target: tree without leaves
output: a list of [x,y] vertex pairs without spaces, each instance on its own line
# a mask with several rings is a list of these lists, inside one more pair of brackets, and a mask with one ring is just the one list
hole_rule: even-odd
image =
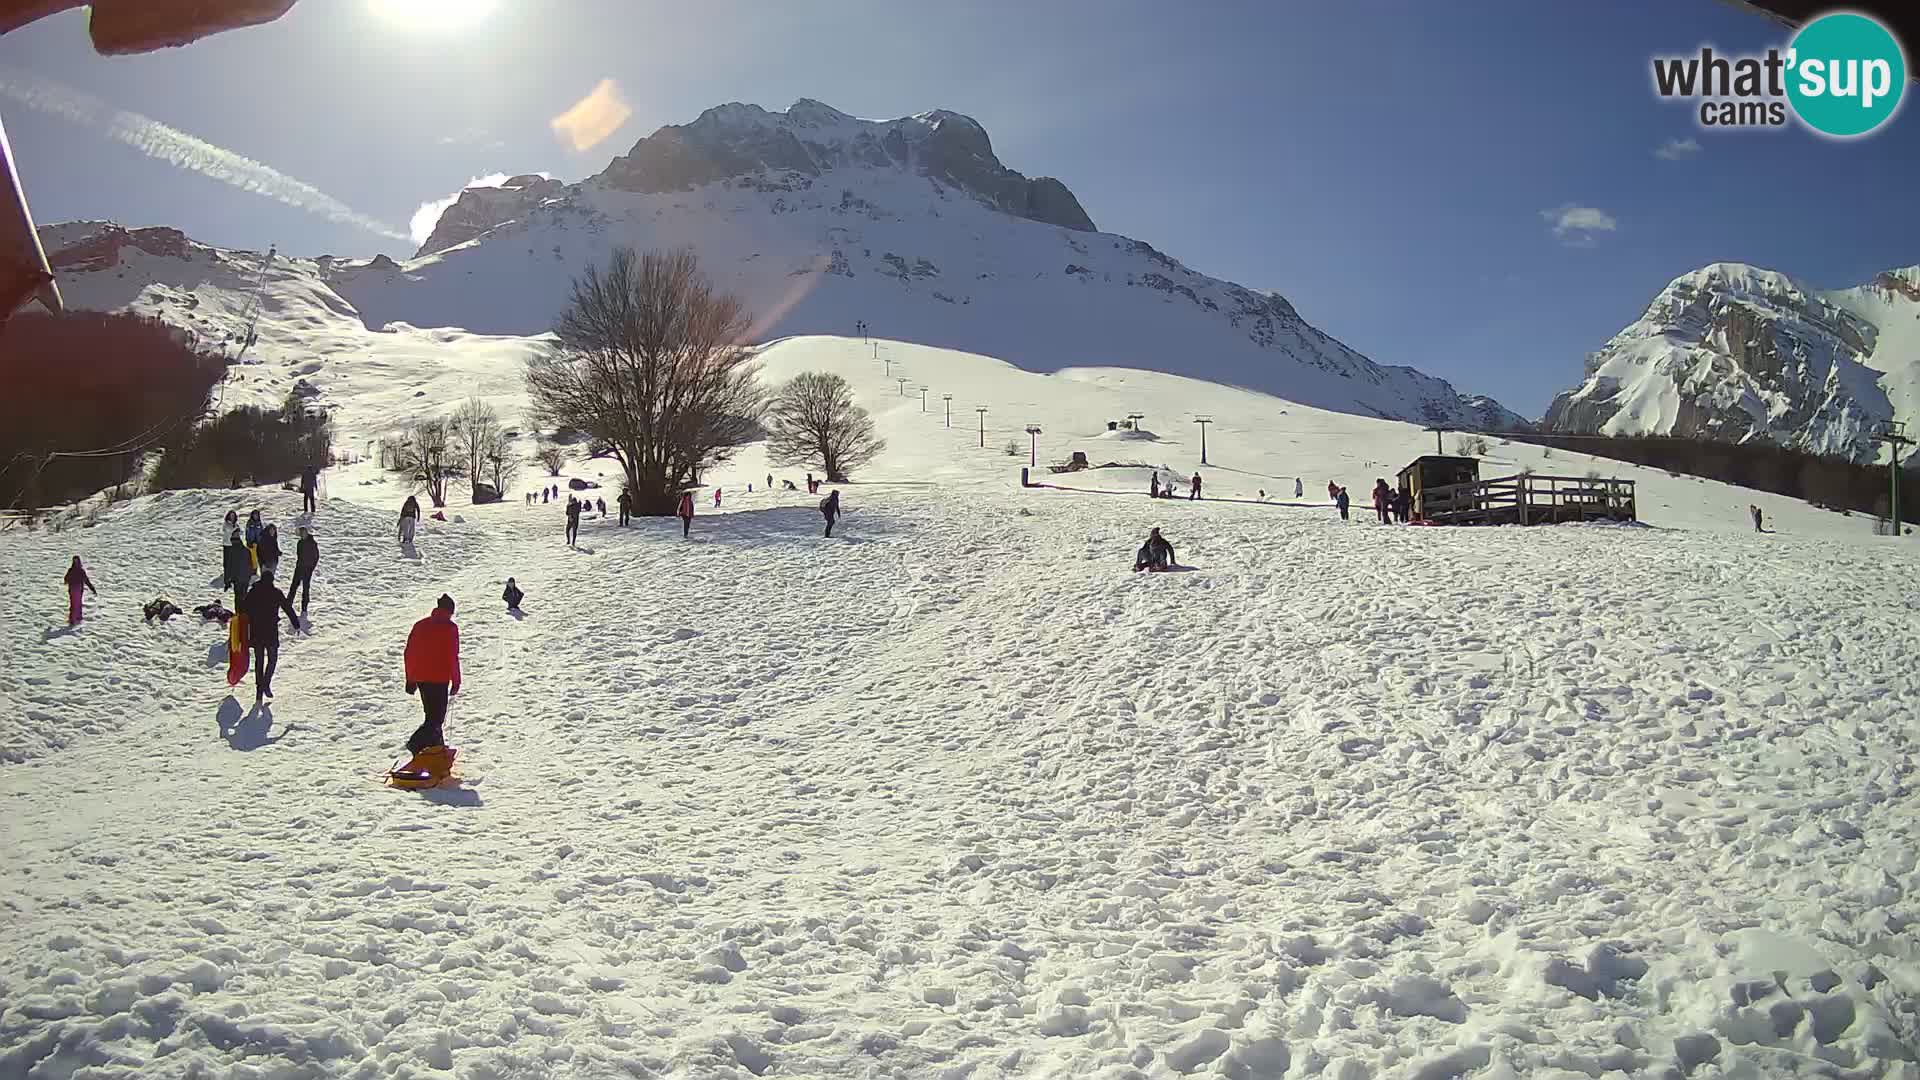
[[450,420],[456,455],[473,487],[473,498],[476,503],[481,501],[479,487],[489,477],[495,496],[505,496],[505,485],[518,470],[518,461],[509,454],[510,445],[496,411],[478,396],[472,396],[455,411]]
[[453,423],[449,418],[424,418],[414,420],[406,429],[394,449],[393,470],[407,476],[416,486],[427,494],[434,508],[444,507],[447,480],[463,474],[463,464],[457,459]]
[[547,427],[573,427],[607,448],[621,466],[638,513],[668,514],[700,472],[725,461],[754,435],[765,402],[754,376],[751,351],[740,344],[751,323],[738,297],[716,292],[690,250],[638,255],[630,248],[618,248],[605,269],[591,267],[573,283],[571,300],[554,328],[554,341],[528,364],[526,382],[536,422]]
[[887,445],[877,437],[871,415],[853,401],[849,383],[840,375],[822,372],[805,372],[792,379],[777,392],[767,413],[768,456],[777,465],[812,465],[823,469],[829,482],[847,482],[849,471],[869,464]]
[[545,468],[549,476],[558,477],[567,460],[567,453],[564,447],[552,442],[542,441],[531,459]]

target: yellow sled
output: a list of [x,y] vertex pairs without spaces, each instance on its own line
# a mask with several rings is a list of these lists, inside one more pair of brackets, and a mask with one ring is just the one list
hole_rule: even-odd
[[458,751],[445,746],[423,748],[405,762],[389,770],[386,776],[387,786],[405,789],[424,789],[438,787],[453,779],[452,769]]

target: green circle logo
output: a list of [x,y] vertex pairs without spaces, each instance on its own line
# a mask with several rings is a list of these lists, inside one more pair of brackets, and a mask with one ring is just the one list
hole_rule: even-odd
[[1889,31],[1876,20],[1860,14],[1841,12],[1822,16],[1803,27],[1790,43],[1787,95],[1795,112],[1811,129],[1830,136],[1846,138],[1867,134],[1885,123],[1897,111],[1907,80],[1907,69],[1900,45]]

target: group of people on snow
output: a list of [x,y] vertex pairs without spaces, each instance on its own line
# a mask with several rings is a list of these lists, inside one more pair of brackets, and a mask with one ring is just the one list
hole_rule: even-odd
[[[1174,498],[1173,480],[1171,476],[1163,488],[1157,470],[1151,474],[1149,494],[1150,498]],[[1196,472],[1191,476],[1189,484],[1189,501],[1202,499],[1202,477]]]

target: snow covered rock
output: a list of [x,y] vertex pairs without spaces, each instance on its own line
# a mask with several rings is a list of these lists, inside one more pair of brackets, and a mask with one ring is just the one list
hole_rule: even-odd
[[1886,272],[1867,285],[1838,291],[1818,291],[1778,272],[1735,263],[1716,263],[1676,278],[1652,302],[1643,315],[1588,359],[1584,384],[1555,398],[1543,423],[1548,430],[1571,433],[1652,434],[1740,441],[1763,439],[1811,451],[1872,461],[1880,454],[1871,437],[1879,422],[1920,408],[1920,266]]
[[442,212],[432,232],[416,252],[416,257],[431,254],[470,240],[498,226],[522,219],[533,209],[548,199],[565,197],[567,186],[560,181],[533,174],[524,174],[507,179],[497,186],[474,186],[464,189],[456,200]]

